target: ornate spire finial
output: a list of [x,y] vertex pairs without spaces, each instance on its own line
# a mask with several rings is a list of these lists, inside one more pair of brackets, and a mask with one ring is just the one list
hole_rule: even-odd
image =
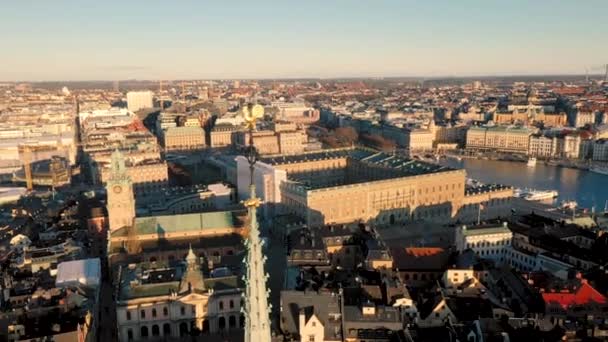
[[257,155],[253,141],[253,131],[255,128],[257,119],[262,118],[264,114],[264,108],[260,105],[249,105],[242,110],[249,133],[249,147],[247,153],[247,157],[251,174],[250,181],[250,197],[242,203],[248,208],[249,224],[249,236],[247,240],[247,246],[248,252],[246,258],[247,273],[245,278],[246,286],[244,298],[245,300],[245,305],[244,309],[246,322],[245,327],[245,342],[271,341],[269,313],[270,307],[268,300],[268,291],[266,285],[267,275],[264,268],[264,264],[265,258],[262,253],[262,246],[257,219],[257,207],[261,204],[261,200],[256,197],[254,179],[254,165],[257,160]]
[[192,248],[191,243],[189,246],[189,250],[188,254],[186,258],[186,261],[189,263],[187,264],[196,263],[197,259],[198,259]]

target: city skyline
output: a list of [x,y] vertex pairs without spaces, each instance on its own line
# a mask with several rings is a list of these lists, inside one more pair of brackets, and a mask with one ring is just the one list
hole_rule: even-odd
[[608,47],[603,41],[608,24],[602,17],[608,9],[608,2],[590,1],[584,3],[512,2],[508,4],[471,1],[456,4],[442,1],[426,4],[390,1],[375,3],[373,8],[367,8],[365,3],[337,2],[327,3],[315,1],[288,5],[271,1],[253,4],[242,2],[238,6],[184,2],[180,6],[156,3],[127,3],[110,2],[84,6],[68,0],[51,4],[38,4],[35,12],[22,3],[5,4],[0,19],[0,30],[12,33],[4,38],[4,54],[0,55],[0,81],[67,81],[133,79],[245,79],[268,78],[435,77],[464,77],[558,74],[565,75],[602,74]]

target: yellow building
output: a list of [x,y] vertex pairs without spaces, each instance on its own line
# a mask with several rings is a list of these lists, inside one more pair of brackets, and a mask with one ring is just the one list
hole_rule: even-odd
[[466,139],[466,148],[470,150],[490,150],[504,152],[528,153],[530,136],[535,132],[531,129],[514,126],[473,126],[468,129]]
[[236,126],[228,124],[220,124],[222,125],[217,125],[211,130],[210,135],[210,139],[208,145],[213,148],[218,148],[223,147],[230,146],[234,143],[235,135],[238,130]]
[[[168,167],[166,161],[154,160],[150,160],[135,164],[130,163],[126,164],[126,173],[131,179],[135,193],[139,193],[156,192],[168,185]],[[113,171],[112,171],[111,167],[105,167],[101,169],[101,183],[106,184],[110,178]]]
[[205,137],[203,128],[199,127],[187,127],[170,127],[164,131],[163,138],[164,147],[166,151],[189,150],[203,149],[205,146]]
[[541,110],[534,110],[531,109],[527,110],[517,110],[506,112],[495,112],[493,118],[494,123],[503,125],[518,124],[529,125],[533,123],[542,123],[548,127],[562,127],[567,125],[567,117],[566,113],[546,113]]
[[[288,122],[275,123],[274,130],[267,130],[255,131],[253,134],[253,142],[258,152],[263,155],[282,154],[295,154],[303,152],[307,141],[307,136],[304,130],[296,129],[295,124]],[[249,132],[239,132],[237,136],[236,143],[240,146],[247,146],[249,139]]]
[[278,156],[261,160],[287,173],[287,180],[280,184],[281,202],[286,210],[303,218],[310,224],[316,225],[353,222],[357,220],[372,221],[381,224],[387,224],[422,219],[443,222],[448,221],[456,215],[463,202],[465,193],[465,171],[407,159],[367,149],[353,148],[302,154],[291,156]]

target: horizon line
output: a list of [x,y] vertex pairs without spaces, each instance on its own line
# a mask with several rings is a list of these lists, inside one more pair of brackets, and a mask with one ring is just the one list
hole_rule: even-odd
[[102,79],[84,79],[80,80],[74,79],[32,80],[0,80],[0,83],[44,83],[67,82],[75,83],[76,82],[109,82],[134,81],[139,82],[178,81],[242,81],[295,80],[367,80],[390,79],[438,80],[450,79],[493,78],[498,78],[503,77],[507,78],[522,77],[559,77],[563,76],[570,77],[598,77],[602,78],[606,75],[602,73],[585,74],[575,73],[561,73],[539,74],[532,73],[528,74],[524,73],[515,73],[511,74],[494,74],[472,75],[465,75],[413,76],[343,76],[325,77],[313,76],[299,77],[295,76],[283,77],[244,77],[240,78],[236,77],[218,78],[150,78]]

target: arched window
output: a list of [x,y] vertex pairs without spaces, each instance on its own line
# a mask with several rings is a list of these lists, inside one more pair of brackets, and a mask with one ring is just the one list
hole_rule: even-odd
[[141,337],[143,338],[147,338],[148,336],[148,327],[146,326],[142,326],[140,332]]
[[152,317],[155,317],[153,318],[157,317],[157,312],[156,308],[153,308],[152,311]]
[[131,313],[130,311],[126,311],[126,318],[127,320],[131,320]]
[[219,330],[224,330],[226,326],[226,321],[224,317],[220,317],[219,320]]
[[224,308],[223,301],[219,301],[219,310],[223,310]]
[[233,309],[234,307],[234,302],[235,301],[231,300],[230,299],[229,304],[230,309]]
[[229,319],[229,327],[231,328],[235,328],[236,326],[236,317],[234,316],[230,316]]
[[132,329],[128,329],[127,332],[128,341],[132,341],[133,339],[133,333]]
[[164,316],[168,316],[168,309],[169,308],[165,307],[163,309],[163,314]]
[[160,336],[160,330],[159,326],[155,324],[155,325],[152,326],[152,336]]
[[181,315],[184,316],[185,314],[185,308],[183,305],[180,309]]
[[145,310],[141,310],[140,313],[140,317],[143,319],[145,319],[146,314],[145,316]]
[[169,323],[165,323],[163,326],[163,335],[165,336],[169,336],[171,333],[171,325]]
[[180,336],[183,337],[187,335],[188,331],[188,326],[186,322],[181,322],[179,326]]

